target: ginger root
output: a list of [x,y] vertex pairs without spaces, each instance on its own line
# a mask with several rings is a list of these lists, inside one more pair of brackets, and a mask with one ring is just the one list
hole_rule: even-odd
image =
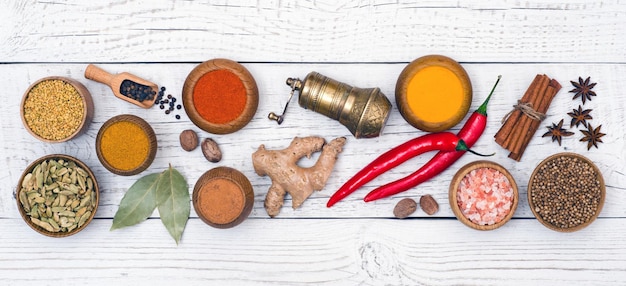
[[[339,137],[326,144],[323,138],[312,136],[300,138],[296,136],[287,148],[280,150],[266,150],[264,145],[260,145],[257,151],[253,153],[252,158],[255,171],[259,176],[267,175],[271,178],[272,182],[265,199],[265,209],[270,217],[274,217],[280,212],[286,193],[291,194],[293,210],[297,208],[315,191],[321,190],[325,185],[332,171],[338,155],[341,151],[346,141],[346,137]],[[307,168],[300,167],[296,164],[303,156],[310,158],[311,154],[323,150],[314,166]]]

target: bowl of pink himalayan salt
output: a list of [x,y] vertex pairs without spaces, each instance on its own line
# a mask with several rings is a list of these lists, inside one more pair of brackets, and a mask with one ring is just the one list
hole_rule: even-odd
[[456,173],[451,182],[449,190],[449,202],[453,212],[459,221],[472,228],[479,230],[492,230],[500,227],[511,219],[517,207],[519,198],[518,189],[516,182],[511,175],[505,168],[498,164],[490,161],[475,161],[464,166]]

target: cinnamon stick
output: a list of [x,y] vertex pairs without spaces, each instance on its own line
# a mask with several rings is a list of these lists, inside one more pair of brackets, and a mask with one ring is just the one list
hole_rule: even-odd
[[[510,152],[509,157],[519,162],[525,150],[529,144],[532,138],[539,126],[541,122],[539,121],[533,120],[530,125],[526,133],[524,142],[516,152]],[[541,105],[537,110],[539,112],[545,114],[550,106],[552,101],[558,92],[562,87],[559,82],[552,78],[548,87],[546,90],[545,98]]]
[[[510,134],[515,126],[521,114],[521,110],[516,109],[511,112],[507,118],[504,123],[495,135],[495,142],[504,147],[504,143],[507,138]],[[520,100],[520,102],[529,102],[529,98],[530,96],[538,86],[540,81],[546,75],[537,74]]]
[[[511,151],[514,146],[518,142],[523,139],[523,134],[526,129],[522,129],[520,125],[524,125],[530,118],[521,114],[518,120],[519,121],[515,123],[515,127],[512,132],[506,139],[503,147],[510,151]],[[527,102],[530,103],[532,108],[536,109],[544,92],[548,85],[550,80],[546,75],[542,75],[538,85],[531,93]]]
[[[537,121],[527,116],[523,116],[520,121],[520,126],[517,128],[520,130],[519,135],[520,137],[515,140],[511,146],[509,150],[513,153],[519,153],[521,147],[527,139],[529,139],[535,133],[531,129],[531,123]],[[549,84],[544,91],[536,99],[532,104],[533,109],[540,113],[544,113],[547,108],[543,108],[546,103],[547,99],[554,90]]]

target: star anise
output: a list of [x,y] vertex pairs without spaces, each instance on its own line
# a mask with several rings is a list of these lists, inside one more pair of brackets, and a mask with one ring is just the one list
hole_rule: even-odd
[[572,99],[574,100],[579,97],[581,97],[584,106],[587,100],[591,101],[591,96],[596,96],[595,92],[591,90],[598,83],[590,83],[590,77],[589,77],[583,81],[582,77],[579,77],[578,82],[572,81],[570,81],[571,83],[575,88],[569,91],[570,92],[575,93],[575,94]]
[[545,133],[542,137],[552,136],[552,142],[557,141],[558,141],[559,147],[561,144],[561,140],[563,136],[567,137],[573,135],[574,133],[562,128],[563,123],[563,119],[562,118],[558,124],[556,124],[552,123],[552,126],[547,126],[547,127],[549,131]]
[[574,126],[578,127],[581,122],[585,127],[587,124],[586,120],[590,120],[593,119],[590,113],[593,109],[588,109],[582,110],[582,108],[579,104],[578,110],[574,109],[573,108],[573,112],[566,113],[572,117],[570,128]]
[[595,130],[589,122],[586,127],[587,127],[587,130],[580,130],[584,135],[584,137],[579,141],[584,142],[586,141],[588,143],[587,148],[588,146],[588,150],[590,150],[591,146],[595,146],[597,149],[598,147],[597,143],[603,143],[602,139],[600,138],[607,134],[605,134],[600,132],[602,125],[599,125]]

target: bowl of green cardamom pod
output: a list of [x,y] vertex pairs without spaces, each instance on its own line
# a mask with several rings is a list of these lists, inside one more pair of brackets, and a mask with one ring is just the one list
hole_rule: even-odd
[[24,95],[21,102],[20,111],[21,118],[26,130],[34,137],[44,142],[51,143],[55,143],[64,142],[76,137],[86,131],[93,118],[94,108],[93,100],[90,93],[85,86],[76,80],[70,78],[57,76],[50,76],[38,80],[29,86]]
[[41,234],[52,237],[66,237],[77,233],[85,228],[92,220],[98,207],[99,199],[99,187],[92,171],[81,161],[71,156],[60,154],[53,154],[41,157],[30,164],[23,173],[18,183],[15,195],[19,212],[24,220],[32,229]]

